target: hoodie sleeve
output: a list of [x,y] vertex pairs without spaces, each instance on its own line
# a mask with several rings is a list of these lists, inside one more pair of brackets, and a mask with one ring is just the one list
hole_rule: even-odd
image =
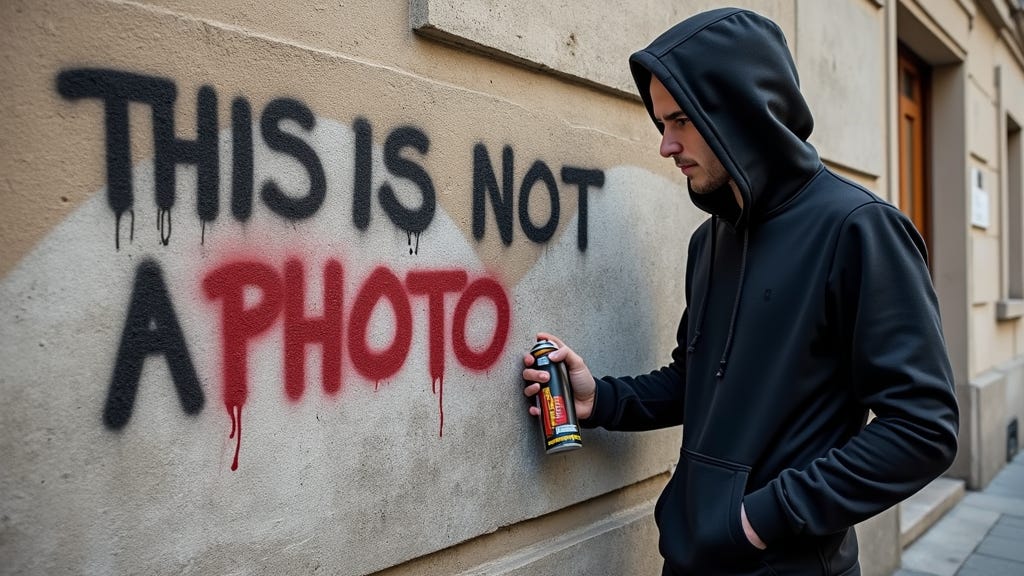
[[[581,422],[582,427],[591,428],[600,426],[610,430],[627,431],[649,430],[682,424],[685,387],[685,372],[686,350],[677,343],[670,364],[647,374],[634,377],[604,377],[596,380],[597,392],[594,411],[590,418]],[[677,342],[685,342],[688,313],[684,310],[677,333]]]
[[750,524],[769,546],[796,534],[822,535],[839,531],[875,515],[915,493],[950,466],[957,450],[958,409],[935,296],[927,267],[924,243],[907,218],[891,205],[873,201],[854,210],[845,221],[836,247],[828,288],[840,344],[846,350],[849,373],[847,381],[853,400],[873,411],[875,418],[841,448],[835,449],[801,469],[787,469],[771,482],[746,496],[744,502]]

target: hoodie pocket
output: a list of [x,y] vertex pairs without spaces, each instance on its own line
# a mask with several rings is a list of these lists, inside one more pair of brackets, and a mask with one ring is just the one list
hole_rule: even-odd
[[707,565],[725,565],[737,567],[756,563],[761,551],[751,544],[744,533],[740,517],[740,510],[750,467],[683,449],[685,464],[682,471],[681,485],[687,528],[691,538],[696,566]]

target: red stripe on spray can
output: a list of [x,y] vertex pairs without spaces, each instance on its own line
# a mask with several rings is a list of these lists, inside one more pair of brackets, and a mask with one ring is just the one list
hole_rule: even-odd
[[547,355],[558,349],[557,345],[547,340],[540,340],[532,347],[531,354],[535,359],[534,368],[549,373],[548,382],[540,383],[541,389],[536,397],[545,449],[548,454],[573,450],[582,447],[582,439],[576,416],[570,381],[563,363],[551,361]]

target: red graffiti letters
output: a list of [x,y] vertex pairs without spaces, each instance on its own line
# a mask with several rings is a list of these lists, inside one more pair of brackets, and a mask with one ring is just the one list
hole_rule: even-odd
[[[501,286],[491,279],[483,278],[468,286],[456,306],[453,323],[453,344],[456,356],[462,364],[471,369],[483,370],[491,365],[504,348],[510,320],[510,313],[507,298]],[[466,335],[467,318],[472,304],[480,298],[486,298],[492,301],[497,309],[497,329],[490,343],[483,351],[478,353],[473,350],[467,340]]]
[[[430,334],[429,345],[429,364],[432,388],[436,394],[440,388],[438,398],[440,423],[439,434],[443,433],[444,416],[443,405],[445,342],[444,334],[445,322],[444,297],[446,293],[457,293],[462,291],[467,282],[467,274],[459,269],[448,271],[412,271],[407,276],[407,284],[409,291],[415,294],[424,294],[428,297]],[[499,333],[507,336],[507,325],[503,331],[500,327],[495,336]],[[500,319],[503,308],[498,304],[497,308]],[[504,310],[508,310],[506,300]],[[482,279],[474,284],[481,283]]]
[[285,264],[285,299],[284,340],[285,390],[290,399],[296,400],[302,396],[305,386],[305,346],[311,343],[320,343],[322,351],[322,379],[324,391],[332,395],[341,389],[341,366],[342,348],[336,344],[342,342],[342,330],[343,270],[341,264],[334,260],[329,260],[324,267],[324,313],[321,319],[310,319],[305,317],[304,295],[305,291],[305,279],[302,265],[292,259]]
[[444,297],[446,293],[457,293],[463,290],[467,282],[467,275],[465,271],[457,270],[448,271],[413,271],[407,274],[407,285],[410,292],[427,296],[429,307],[429,323],[430,329],[429,352],[429,364],[431,377],[436,380],[443,377],[444,367],[444,348],[445,344],[444,335],[445,322]]
[[[410,304],[400,281],[394,273],[384,267],[377,267],[365,282],[357,295],[350,320],[350,328],[349,349],[353,364],[359,373],[371,380],[378,381],[391,377],[400,369],[410,349],[412,338],[412,317]],[[366,342],[367,330],[371,315],[378,302],[386,298],[394,311],[395,323],[395,332],[393,342],[381,352],[374,352]]]
[[[206,277],[202,285],[208,298],[222,300],[221,328],[223,352],[222,363],[225,405],[232,420],[231,437],[236,437],[236,447],[232,470],[237,470],[241,435],[241,412],[248,395],[247,377],[248,359],[248,341],[268,329],[275,320],[281,307],[282,291],[278,275],[270,266],[255,262],[240,262],[223,266]],[[250,308],[245,307],[246,288],[251,286],[260,289],[261,299],[257,305]]]
[[[511,307],[503,286],[489,276],[471,279],[465,270],[414,270],[407,273],[404,283],[393,271],[381,265],[372,271],[359,288],[344,323],[343,265],[332,259],[323,265],[323,314],[319,317],[308,317],[305,303],[306,283],[303,263],[293,259],[285,262],[283,274],[264,262],[250,260],[224,263],[204,276],[203,289],[208,300],[220,302],[224,402],[232,421],[231,437],[237,440],[232,470],[237,470],[241,431],[241,412],[248,396],[248,343],[272,328],[283,315],[284,353],[284,387],[287,397],[296,402],[304,393],[307,346],[320,345],[322,352],[322,387],[327,394],[334,395],[342,388],[342,351],[346,346],[353,369],[364,378],[376,382],[395,376],[406,363],[413,337],[412,297],[424,296],[428,301],[429,371],[435,391],[440,383],[439,408],[443,431],[443,392],[446,334],[446,295],[458,295],[451,322],[451,344],[455,357],[463,367],[480,372],[494,365],[504,350],[510,329]],[[466,335],[471,311],[481,299],[493,307],[496,321],[491,337],[484,347],[473,346]],[[370,331],[374,312],[381,304],[391,307],[393,323],[391,341],[384,347],[372,346]]]

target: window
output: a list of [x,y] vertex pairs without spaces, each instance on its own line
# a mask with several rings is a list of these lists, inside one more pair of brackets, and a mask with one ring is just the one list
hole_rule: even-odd
[[1020,124],[1010,115],[1006,115],[1006,148],[1005,159],[1006,181],[1005,208],[1008,214],[1004,219],[1006,230],[1003,248],[1005,252],[1004,263],[1005,268],[1004,299],[998,303],[997,316],[1000,320],[1009,320],[1024,316],[1024,181],[1022,175],[1024,160],[1024,150],[1022,150],[1022,132]]

